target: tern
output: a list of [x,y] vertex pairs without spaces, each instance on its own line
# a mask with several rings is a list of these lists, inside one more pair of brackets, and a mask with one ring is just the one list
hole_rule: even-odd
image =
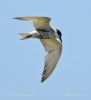
[[[22,40],[30,38],[35,38],[40,39],[41,42],[44,47],[46,52],[47,52],[47,56],[46,54],[45,59],[44,70],[43,70],[41,82],[44,82],[51,74],[55,68],[61,55],[62,51],[62,35],[61,31],[55,28],[51,28],[50,24],[51,18],[47,17],[40,17],[42,16],[38,17],[39,16],[35,17],[37,16],[30,17],[32,16],[28,17],[18,17],[14,18],[14,19],[26,21],[32,21],[35,29],[33,30],[35,31],[23,33],[18,34],[22,37],[20,39]],[[60,43],[57,39],[55,38],[59,38],[60,39]]]

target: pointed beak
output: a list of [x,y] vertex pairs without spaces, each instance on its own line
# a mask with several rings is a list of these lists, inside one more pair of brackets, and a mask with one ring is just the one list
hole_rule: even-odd
[[62,38],[60,36],[59,38],[62,44]]

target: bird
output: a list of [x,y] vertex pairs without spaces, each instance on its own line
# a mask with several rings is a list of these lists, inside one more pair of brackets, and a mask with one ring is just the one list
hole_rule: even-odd
[[[55,28],[52,28],[50,25],[51,18],[42,16],[29,16],[25,17],[16,17],[12,19],[15,19],[25,21],[32,21],[34,26],[34,31],[30,32],[20,33],[19,35],[21,36],[20,40],[22,40],[31,38],[35,38],[40,39],[41,42],[44,47],[45,50],[47,54],[46,55],[44,59],[45,60],[43,73],[42,74],[41,82],[43,82],[51,75],[55,68],[57,64],[62,53],[62,46],[63,48],[62,43],[62,35],[61,31]],[[59,38],[59,42],[57,39],[55,38]]]

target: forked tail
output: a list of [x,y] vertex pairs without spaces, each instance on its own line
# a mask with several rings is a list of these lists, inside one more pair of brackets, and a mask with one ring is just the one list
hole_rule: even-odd
[[33,36],[31,35],[33,34],[27,33],[20,33],[19,36],[21,36],[20,40],[27,39]]

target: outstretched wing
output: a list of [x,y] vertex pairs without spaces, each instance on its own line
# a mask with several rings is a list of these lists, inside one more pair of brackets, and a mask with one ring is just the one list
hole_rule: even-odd
[[13,19],[28,21],[33,21],[33,22],[35,29],[42,28],[50,28],[50,25],[49,25],[51,18],[47,17],[17,17]]
[[51,74],[53,71],[60,57],[62,50],[62,44],[54,38],[49,38],[51,39],[41,39],[41,41],[44,47],[47,52],[47,55],[45,57],[45,61],[44,70],[42,75],[42,79],[41,82],[45,81]]

